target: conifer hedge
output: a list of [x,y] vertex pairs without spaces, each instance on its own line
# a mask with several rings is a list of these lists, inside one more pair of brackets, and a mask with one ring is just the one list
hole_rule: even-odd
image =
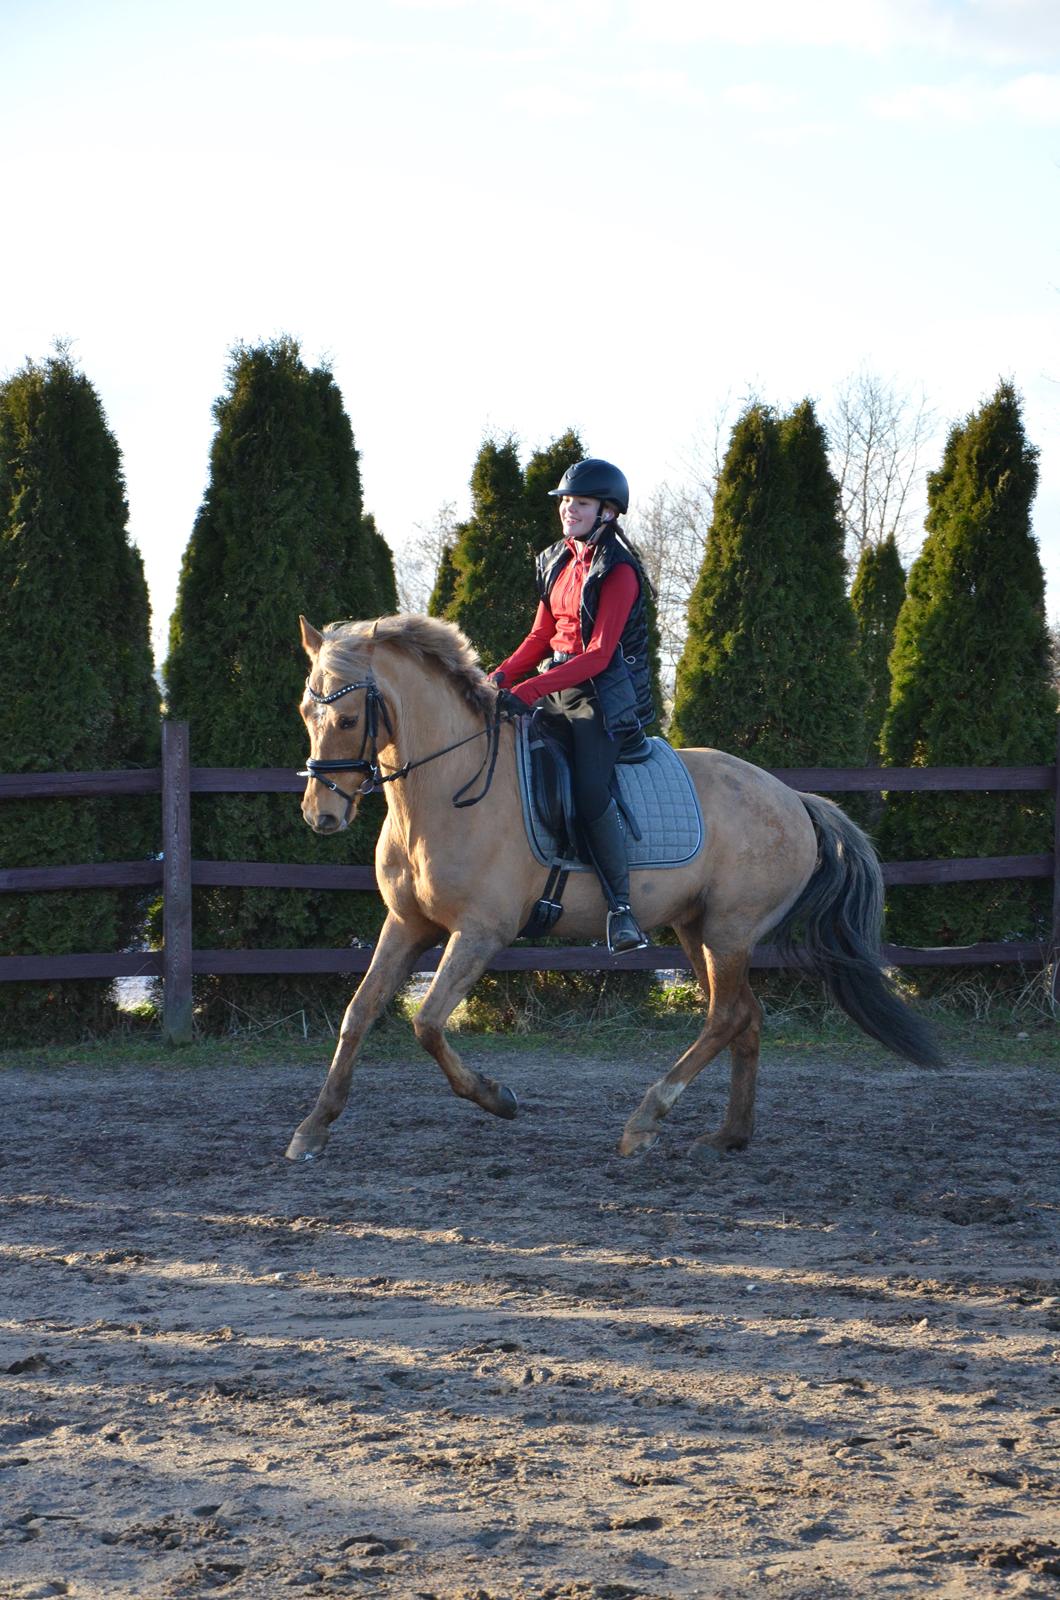
[[453,596],[444,614],[462,628],[477,649],[487,672],[505,657],[526,631],[534,607],[534,554],[527,517],[524,479],[514,438],[499,442],[487,440],[481,448],[471,476],[472,512],[470,519],[458,526],[451,556],[456,579]]
[[[1055,753],[1056,696],[1051,683],[1043,572],[1029,517],[1038,479],[1037,452],[1025,436],[1019,399],[1010,383],[1001,383],[989,402],[950,431],[941,466],[928,480],[927,538],[910,572],[891,659],[892,693],[882,735],[884,758],[893,765],[1014,765],[1048,763]],[[895,860],[1046,852],[1051,846],[1050,807],[1035,794],[891,794],[879,839],[885,855]],[[890,937],[899,942],[928,947],[1044,935],[1048,924],[1047,894],[1030,879],[892,890],[888,900]]]
[[[297,709],[307,669],[297,630],[300,611],[319,626],[338,619],[373,616],[394,608],[393,569],[383,539],[363,510],[358,453],[339,389],[326,367],[307,368],[293,339],[235,351],[226,394],[216,403],[209,483],[183,561],[165,671],[170,716],[188,720],[195,765],[301,767],[308,745]],[[209,948],[327,947],[374,936],[383,916],[376,897],[336,892],[205,889],[194,894],[195,942]],[[355,827],[333,838],[317,838],[304,824],[294,795],[201,796],[192,803],[196,855],[213,859],[346,864],[371,861],[383,810],[378,798],[363,806]],[[352,986],[348,979],[221,977],[200,980],[200,1018],[210,1026],[304,1009],[335,1022]]]
[[867,544],[861,554],[851,592],[851,600],[857,622],[860,658],[867,686],[865,763],[872,766],[879,758],[879,740],[890,697],[891,681],[889,659],[894,644],[897,621],[905,595],[905,576],[894,536],[893,532],[878,544]]
[[[533,557],[557,541],[563,535],[558,512],[559,501],[550,495],[557,487],[567,469],[586,457],[580,437],[574,429],[567,429],[548,445],[531,453],[524,474],[524,491],[525,517],[531,552]],[[532,583],[528,597],[529,615],[523,628],[523,635],[527,631],[536,603],[536,596]]]
[[427,604],[427,614],[433,617],[448,617],[456,593],[457,573],[453,557],[453,545],[445,544],[442,549],[432,591]]
[[370,559],[375,600],[376,614],[381,615],[392,614],[398,610],[397,583],[393,555],[384,537],[378,530],[374,516],[370,513],[365,513],[362,524],[366,548]]
[[[148,596],[140,554],[130,542],[120,453],[94,388],[62,350],[42,364],[30,362],[0,386],[0,596],[5,622],[0,634],[0,771],[19,773],[154,766],[158,763],[159,709],[150,645]],[[158,802],[123,798],[5,802],[0,833],[0,865],[11,868],[82,864],[148,858],[161,848]],[[5,954],[61,954],[118,951],[142,936],[146,911],[142,898],[130,890],[0,896],[0,946]],[[0,984],[0,1039],[8,1043],[31,1039],[63,1040],[107,1027],[117,1019],[107,982]]]
[[845,566],[837,487],[828,465],[826,438],[808,399],[782,419],[761,403],[751,404],[736,423],[720,474],[702,567],[689,603],[687,641],[678,665],[671,739],[677,745],[713,745],[765,766],[856,765],[863,758],[865,685],[857,655],[855,619],[845,588]]

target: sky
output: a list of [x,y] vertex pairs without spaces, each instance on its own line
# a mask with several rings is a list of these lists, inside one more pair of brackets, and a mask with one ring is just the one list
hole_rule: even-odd
[[0,0],[0,138],[5,224],[0,259],[0,378],[64,341],[97,391],[124,457],[132,536],[144,556],[161,656],[182,557],[207,480],[214,402],[225,390],[232,347],[292,334],[309,364],[328,363],[342,392],[360,453],[366,507],[397,552],[449,502],[466,514],[470,472],[484,436],[516,436],[525,456],[574,425],[589,451],[619,463],[642,505],[660,484],[679,485],[713,441],[718,419],[752,395],[783,408],[809,395],[826,415],[840,387],[860,370],[934,408],[939,430],[923,465],[937,465],[946,431],[1010,378],[1024,397],[1026,431],[1042,453],[1035,519],[1053,616],[1060,612],[1060,11],[1055,0],[448,0],[151,0]]

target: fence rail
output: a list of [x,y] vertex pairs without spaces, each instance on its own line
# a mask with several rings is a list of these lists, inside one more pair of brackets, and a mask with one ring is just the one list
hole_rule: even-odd
[[[69,889],[162,888],[164,932],[162,951],[0,957],[0,981],[161,976],[164,984],[164,1032],[175,1043],[190,1036],[192,977],[205,974],[362,973],[371,961],[372,947],[298,950],[195,950],[192,940],[192,889],[198,887],[252,887],[378,891],[374,868],[364,865],[342,866],[197,860],[192,857],[191,796],[212,793],[301,793],[304,781],[286,768],[208,768],[191,766],[187,723],[163,723],[163,762],[160,768],[105,772],[0,774],[0,799],[90,798],[158,794],[162,801],[163,852],[161,860],[0,869],[0,892],[44,892]],[[1053,930],[1049,942],[1010,941],[931,949],[884,945],[889,963],[904,967],[1049,962],[1060,945],[1060,806],[1054,806],[1054,852],[1045,854],[884,863],[886,884],[920,885],[1020,878],[1053,879]],[[1057,764],[1007,767],[866,768],[862,769],[802,768],[771,769],[788,786],[813,792],[1056,792],[1060,750]],[[611,971],[688,970],[690,964],[680,948],[665,946],[613,956],[603,947],[508,948],[490,962],[492,971]],[[788,963],[769,946],[755,949],[753,966],[772,969]],[[436,948],[422,956],[416,970],[433,971],[441,955]]]

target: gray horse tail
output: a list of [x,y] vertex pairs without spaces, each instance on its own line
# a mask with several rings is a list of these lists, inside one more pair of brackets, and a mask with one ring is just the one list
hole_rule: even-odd
[[864,1031],[898,1055],[921,1066],[940,1066],[942,1057],[928,1027],[904,1003],[884,969],[881,950],[884,895],[882,872],[870,839],[836,804],[817,795],[799,794],[818,834],[819,862],[806,887],[777,930],[774,942],[797,965],[808,966],[822,979],[835,1002]]

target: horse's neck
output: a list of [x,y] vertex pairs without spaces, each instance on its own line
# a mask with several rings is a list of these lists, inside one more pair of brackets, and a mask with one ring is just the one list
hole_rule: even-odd
[[[386,784],[385,793],[390,810],[404,821],[414,812],[417,831],[429,829],[433,820],[448,821],[452,812],[451,795],[473,774],[487,752],[486,722],[483,713],[468,705],[458,691],[436,675],[413,669],[413,663],[402,663],[393,671],[391,696],[394,739],[379,751],[384,766],[414,765],[406,778]],[[470,742],[451,754],[440,754],[449,746],[466,739]]]

